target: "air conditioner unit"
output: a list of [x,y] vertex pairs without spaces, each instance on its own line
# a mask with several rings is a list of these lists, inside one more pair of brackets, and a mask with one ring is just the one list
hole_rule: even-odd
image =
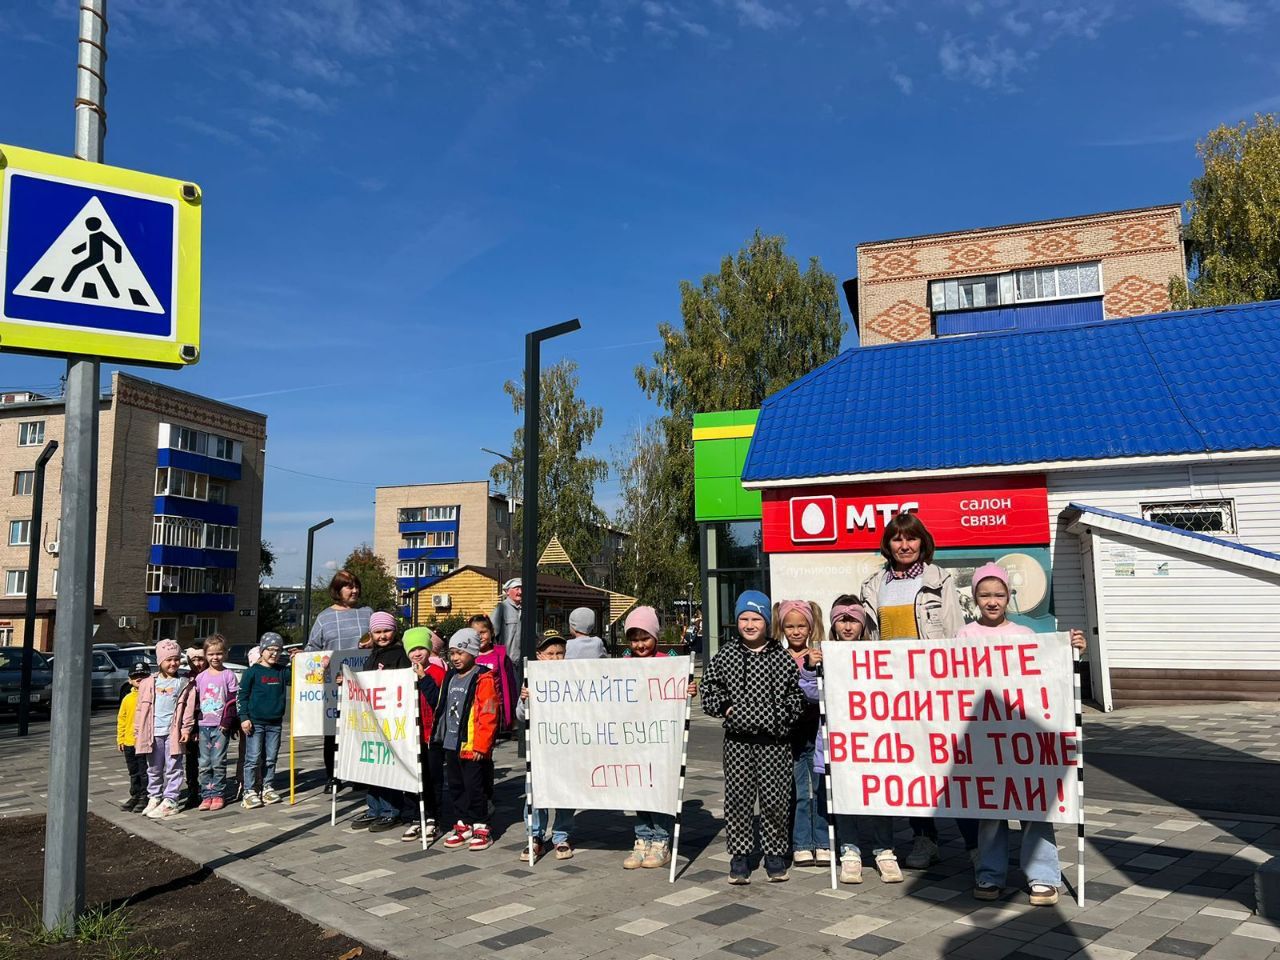
[[432,595],[432,603],[434,608],[439,609],[448,609],[451,605],[451,595],[446,593]]
[[46,551],[51,555],[58,556],[60,544],[58,540],[48,541],[46,545]]
[[137,627],[137,617],[133,616],[122,616],[118,618],[118,627],[122,629],[133,629]]
[[197,618],[195,614],[185,614],[182,618],[182,626],[195,626]]

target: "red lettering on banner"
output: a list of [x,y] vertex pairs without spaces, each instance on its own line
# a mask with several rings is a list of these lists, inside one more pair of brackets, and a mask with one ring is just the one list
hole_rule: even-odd
[[856,645],[850,652],[853,674],[853,679],[866,679],[889,680],[893,679],[889,666],[890,651],[885,648],[876,648],[869,645]]
[[1018,646],[1019,666],[1020,671],[1023,676],[1037,676],[1041,675],[1040,669],[1034,666],[1035,656],[1037,649],[1037,644],[1021,644]]

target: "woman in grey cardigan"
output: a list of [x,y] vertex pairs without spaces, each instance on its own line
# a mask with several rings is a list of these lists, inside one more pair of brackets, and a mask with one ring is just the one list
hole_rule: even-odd
[[[329,592],[334,603],[318,615],[305,644],[305,651],[332,651],[358,648],[369,631],[369,621],[372,611],[369,606],[360,606],[361,582],[355,574],[344,569],[338,571],[330,581]],[[339,785],[334,777],[334,763],[336,748],[336,737],[324,736],[323,754],[327,780],[324,793],[331,793]]]

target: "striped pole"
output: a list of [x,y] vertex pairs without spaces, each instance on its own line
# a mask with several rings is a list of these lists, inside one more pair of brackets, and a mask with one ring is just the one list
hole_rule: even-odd
[[1073,685],[1077,755],[1077,798],[1078,812],[1077,835],[1077,903],[1080,908],[1085,908],[1085,876],[1084,857],[1085,835],[1085,807],[1082,706],[1081,687],[1081,674],[1083,665],[1080,660],[1080,652],[1072,647],[1073,663]]
[[676,872],[678,851],[687,768],[687,761],[691,714],[691,695],[687,692],[693,688],[696,682],[694,674],[694,662],[692,657],[688,657],[688,676],[685,701],[686,705],[678,786],[678,797],[673,826],[672,844],[669,874],[669,883],[674,883]]
[[421,848],[424,852],[427,848],[427,841],[425,831],[425,785],[423,776],[424,756],[425,745],[423,735],[423,719],[420,707],[421,702],[418,693],[415,673],[415,682],[409,687],[414,706],[414,724],[418,737],[418,762],[417,769],[419,812],[420,816],[419,822]]
[[[338,759],[338,753],[341,747],[341,740],[340,733],[341,725],[342,705],[345,695],[345,683],[339,683],[335,719],[334,769],[336,774]],[[331,792],[331,826],[336,827],[336,808],[338,791],[335,787]],[[340,667],[344,675],[346,671],[345,664]]]
[[296,775],[294,729],[294,709],[295,701],[294,692],[297,688],[296,673],[297,659],[293,658],[290,664],[291,678],[289,714],[289,798],[290,805],[296,805]]
[[531,869],[535,864],[534,811],[532,792],[529,707],[526,703],[526,715],[523,726],[525,773],[525,820],[527,832],[528,854]]
[[824,762],[823,787],[826,799],[830,856],[830,887],[833,891],[837,889],[837,862],[839,856],[836,844],[835,815],[833,807],[833,800],[831,780],[831,748],[825,701],[824,675],[821,662],[815,668],[817,682],[820,723],[819,734],[824,744]]

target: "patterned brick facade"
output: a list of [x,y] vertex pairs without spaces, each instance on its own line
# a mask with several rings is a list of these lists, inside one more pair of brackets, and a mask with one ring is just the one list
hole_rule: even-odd
[[1128,317],[1170,309],[1167,287],[1171,277],[1185,277],[1178,205],[1172,205],[865,244],[857,246],[860,337],[863,346],[932,337],[928,282],[937,278],[974,276],[1032,267],[1092,261],[1102,261],[1103,307],[1106,318]]

